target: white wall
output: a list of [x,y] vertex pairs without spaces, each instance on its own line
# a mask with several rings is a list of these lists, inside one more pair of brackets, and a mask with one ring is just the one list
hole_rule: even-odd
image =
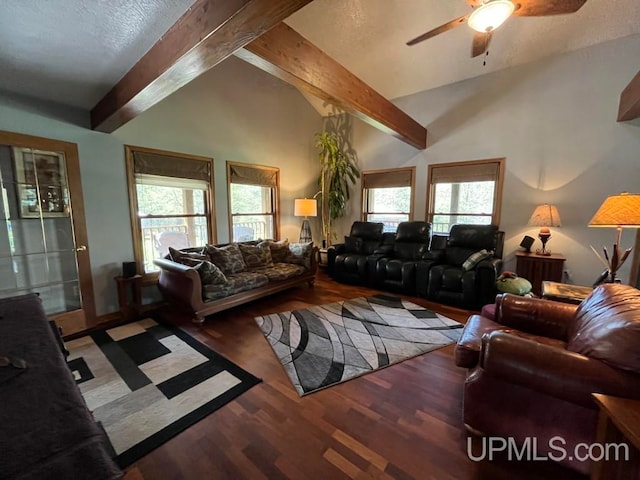
[[216,205],[218,241],[223,242],[229,239],[225,161],[230,160],[275,166],[281,169],[282,236],[297,240],[301,221],[293,216],[293,198],[316,193],[315,179],[318,173],[313,146],[313,133],[321,129],[321,118],[294,88],[235,58],[230,58],[111,135],[94,132],[88,129],[88,117],[86,113],[43,102],[0,94],[0,129],[72,142],[78,145],[97,312],[98,316],[118,310],[113,276],[120,274],[122,261],[133,260],[133,252],[124,159],[124,143],[212,157],[215,162]]
[[[636,122],[616,123],[619,94],[638,71],[640,54],[640,35],[635,35],[596,46],[412,95],[394,101],[398,106],[428,129],[428,148],[419,151],[355,119],[354,143],[363,169],[367,170],[397,166],[416,166],[415,220],[425,218],[427,164],[505,157],[507,170],[504,187],[501,227],[506,232],[505,255],[507,269],[515,269],[514,254],[523,235],[527,234],[537,238],[537,229],[525,226],[537,203],[557,204],[564,226],[553,229],[548,248],[565,256],[573,283],[590,285],[603,268],[589,248],[589,244],[612,247],[615,230],[587,228],[588,222],[606,196],[624,191],[640,193],[640,125]],[[632,246],[636,232],[623,231],[622,245]],[[357,208],[352,217],[342,222],[344,231],[358,215]],[[621,279],[627,281],[630,259],[621,271]]]

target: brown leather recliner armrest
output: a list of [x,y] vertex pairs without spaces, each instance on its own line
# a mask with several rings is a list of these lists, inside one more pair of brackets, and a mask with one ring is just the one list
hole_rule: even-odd
[[496,299],[495,322],[533,334],[562,340],[566,341],[568,327],[578,307],[574,305],[542,299],[530,298],[509,294],[501,294]]
[[610,366],[603,362],[569,351],[539,343],[501,331],[495,331],[483,337],[481,356],[481,367],[489,374],[511,383],[517,384],[562,399],[591,408],[596,408],[590,393],[601,393],[609,395],[632,398],[640,398],[640,376]]

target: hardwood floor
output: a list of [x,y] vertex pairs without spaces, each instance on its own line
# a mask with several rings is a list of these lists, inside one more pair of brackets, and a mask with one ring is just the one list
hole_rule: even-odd
[[[125,478],[129,480],[218,478],[241,479],[410,479],[584,479],[580,475],[551,463],[543,462],[520,463],[501,461],[475,463],[466,454],[467,435],[461,421],[462,389],[466,371],[453,364],[453,346],[446,347],[303,397],[299,397],[254,320],[255,316],[374,294],[375,290],[337,284],[320,271],[314,288],[301,287],[212,316],[200,328],[172,313],[165,316],[220,353],[255,375],[262,378],[263,382],[172,439],[130,467]],[[463,323],[471,312],[440,306],[418,298],[405,298]]]

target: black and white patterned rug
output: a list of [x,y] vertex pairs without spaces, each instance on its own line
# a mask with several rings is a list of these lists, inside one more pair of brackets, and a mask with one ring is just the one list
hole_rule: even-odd
[[100,422],[108,437],[119,465],[124,468],[185,429],[224,405],[260,381],[255,377],[210,349],[179,328],[159,324],[150,318],[118,327],[99,331],[65,343],[70,353],[68,362],[84,398],[96,421]]
[[461,332],[463,325],[449,318],[397,297],[382,295],[376,295],[297,310],[262,316],[255,319],[300,395],[304,395],[456,342]]

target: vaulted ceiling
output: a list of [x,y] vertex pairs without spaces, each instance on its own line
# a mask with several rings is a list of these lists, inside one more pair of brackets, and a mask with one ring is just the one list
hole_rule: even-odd
[[[301,35],[383,96],[391,99],[553,55],[640,32],[640,2],[636,0],[590,0],[577,13],[565,16],[534,18],[512,18],[494,34],[485,66],[483,57],[470,59],[472,31],[464,25],[412,47],[405,46],[406,41],[455,17],[468,13],[470,8],[465,0],[315,0],[286,18],[285,22]],[[191,6],[194,0],[50,0],[46,1],[26,0],[0,3],[0,90],[56,102],[88,110],[95,106]],[[253,2],[247,0],[228,0],[216,2],[221,9]]]

